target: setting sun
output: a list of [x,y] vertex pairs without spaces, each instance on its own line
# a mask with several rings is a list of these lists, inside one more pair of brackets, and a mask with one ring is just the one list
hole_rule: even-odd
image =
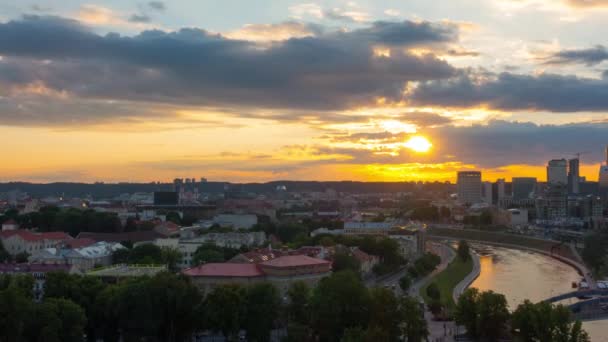
[[431,149],[432,145],[432,143],[426,138],[422,136],[414,136],[409,139],[404,145],[408,148],[416,152],[421,152],[419,153],[427,152]]

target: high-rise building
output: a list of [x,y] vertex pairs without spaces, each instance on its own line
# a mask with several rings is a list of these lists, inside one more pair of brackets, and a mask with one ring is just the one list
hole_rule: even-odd
[[492,187],[492,183],[487,181],[482,183],[482,202],[492,205],[493,190]]
[[603,198],[608,198],[608,145],[606,148],[606,159],[605,164],[600,166],[599,176],[598,181],[599,192],[600,196],[605,197]]
[[520,200],[533,198],[536,192],[537,179],[533,177],[512,177],[513,200]]
[[548,162],[547,168],[547,184],[560,184],[567,185],[568,183],[567,163],[566,159],[555,159]]
[[474,204],[482,202],[481,197],[482,188],[481,177],[481,172],[477,171],[462,171],[457,173],[457,180],[458,198],[461,203],[468,204]]
[[577,158],[568,160],[569,167],[568,168],[568,190],[570,194],[580,194],[580,160]]

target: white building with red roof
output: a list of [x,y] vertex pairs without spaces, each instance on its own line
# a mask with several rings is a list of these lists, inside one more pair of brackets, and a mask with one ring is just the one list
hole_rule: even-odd
[[304,255],[287,255],[274,258],[270,260],[259,263],[210,263],[184,270],[182,273],[192,278],[193,282],[200,288],[203,293],[208,293],[218,286],[230,284],[236,284],[245,286],[260,282],[268,282],[276,286],[283,293],[285,294],[292,282],[298,281],[302,281],[314,287],[320,279],[331,274],[331,262],[325,260],[314,258]]
[[53,248],[61,246],[64,242],[72,239],[72,237],[63,232],[53,232],[37,233],[27,230],[8,230],[0,232],[0,239],[6,251],[13,256],[25,252],[31,255],[36,252],[46,248]]

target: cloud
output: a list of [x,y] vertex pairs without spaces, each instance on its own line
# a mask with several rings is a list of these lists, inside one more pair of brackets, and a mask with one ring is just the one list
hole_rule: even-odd
[[240,29],[222,34],[225,38],[240,40],[244,40],[256,42],[261,42],[280,41],[295,38],[301,38],[318,35],[322,29],[319,26],[311,24],[306,24],[295,21],[287,21],[276,24],[250,24],[246,25]]
[[396,17],[401,15],[400,11],[395,9],[386,9],[384,12],[385,15],[389,16]]
[[331,8],[333,9],[323,10],[323,17],[329,19],[339,21],[343,21],[349,23],[360,23],[367,22],[371,20],[369,13],[359,10],[355,9],[351,9]]
[[151,19],[148,15],[144,14],[134,14],[130,16],[128,20],[131,22],[136,23],[147,23],[151,21]]
[[565,0],[567,4],[573,7],[582,8],[603,7],[608,7],[608,0]]
[[299,4],[288,7],[292,17],[296,19],[302,19],[305,17],[311,17],[319,19],[323,18],[324,15],[323,10],[320,6],[314,3],[306,3],[302,4]]
[[375,59],[372,50],[378,44],[405,47],[429,44],[446,44],[457,37],[457,29],[449,25],[405,21],[400,23],[378,22],[364,28],[347,32],[322,32],[317,36],[289,39],[261,49],[253,42],[231,39],[199,29],[183,29],[174,32],[146,31],[134,36],[123,36],[116,34],[98,35],[77,21],[56,17],[27,16],[22,19],[0,24],[0,55],[5,57],[0,63],[0,68],[11,71],[7,74],[0,74],[0,82],[8,86],[37,81],[58,92],[65,92],[82,99],[113,100],[224,108],[255,108],[299,110],[333,110],[374,103],[378,97],[397,102],[402,101],[407,83],[452,77],[456,70],[446,62],[432,55],[416,56],[403,51],[395,51],[390,58]]
[[507,111],[546,111],[559,113],[588,111],[589,112],[603,112],[608,110],[608,79],[595,79],[572,76],[565,76],[553,74],[527,75],[515,74],[507,72],[496,74],[478,74],[470,72],[464,72],[458,77],[446,80],[423,82],[409,95],[411,103],[417,105],[430,105],[457,108],[465,108],[482,106],[492,109]]
[[546,62],[548,64],[564,64],[579,63],[591,66],[598,64],[608,59],[608,51],[604,45],[597,45],[587,49],[571,49],[559,51],[548,58]]
[[428,112],[412,112],[408,113],[405,113],[400,116],[400,120],[403,121],[414,124],[419,127],[424,127],[442,125],[448,124],[453,121],[451,118],[434,113]]
[[166,10],[166,6],[164,2],[160,1],[149,1],[147,4],[149,8],[155,10],[160,11],[164,11]]

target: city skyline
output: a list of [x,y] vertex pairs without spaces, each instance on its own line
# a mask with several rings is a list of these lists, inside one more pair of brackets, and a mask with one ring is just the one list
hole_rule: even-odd
[[10,0],[0,5],[0,129],[6,160],[0,171],[0,181],[151,182],[200,174],[212,180],[239,182],[264,182],[273,180],[456,181],[456,171],[482,171],[483,181],[517,177],[534,177],[544,182],[549,159],[571,159],[581,152],[580,176],[596,182],[608,140],[608,52],[601,37],[607,34],[608,5],[604,1],[550,0],[352,1],[209,1],[37,1],[29,3]]

